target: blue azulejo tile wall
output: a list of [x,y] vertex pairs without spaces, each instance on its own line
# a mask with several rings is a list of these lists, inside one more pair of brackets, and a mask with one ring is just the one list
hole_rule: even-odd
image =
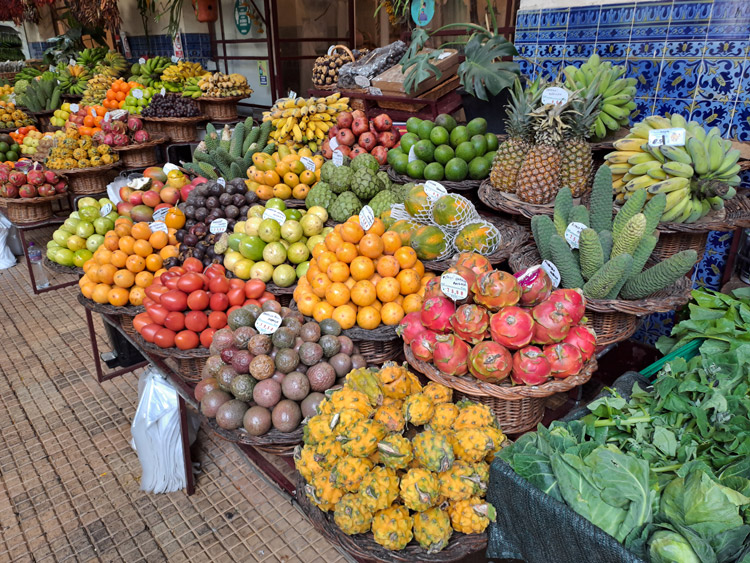
[[[131,62],[136,62],[141,56],[162,56],[171,57],[174,53],[172,37],[168,35],[151,35],[150,40],[150,48],[145,36],[127,36],[131,54]],[[194,62],[200,62],[205,68],[211,58],[210,35],[201,33],[184,33],[181,37],[185,58]]]

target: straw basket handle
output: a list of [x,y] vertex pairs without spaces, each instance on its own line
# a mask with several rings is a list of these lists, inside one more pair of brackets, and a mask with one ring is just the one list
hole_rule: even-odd
[[355,58],[352,52],[347,46],[339,44],[334,46],[332,52],[332,54],[336,51],[340,49],[344,51],[351,59],[352,62],[354,62]]

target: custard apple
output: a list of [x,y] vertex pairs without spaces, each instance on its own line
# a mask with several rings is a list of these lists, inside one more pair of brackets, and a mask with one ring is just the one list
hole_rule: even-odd
[[323,163],[320,170],[321,174],[320,179],[325,182],[330,182],[331,178],[332,178],[333,174],[337,168],[333,162],[329,160]]
[[407,185],[400,185],[393,182],[387,190],[394,194],[396,204],[397,203],[404,203],[405,195],[407,191]]
[[379,164],[376,158],[372,155],[368,153],[363,153],[358,155],[352,160],[351,165],[352,170],[356,172],[362,168],[366,168],[370,170],[374,173],[377,173],[379,169]]
[[363,207],[362,203],[353,192],[344,192],[338,196],[328,210],[330,218],[337,223],[344,223],[351,217],[358,214]]
[[369,204],[373,211],[375,216],[378,217],[385,211],[390,209],[393,204],[397,203],[395,194],[391,191],[387,190],[382,190],[370,200]]
[[382,183],[371,170],[365,168],[361,168],[355,172],[352,178],[350,189],[357,197],[364,201],[372,199],[376,194],[382,190]]
[[340,194],[350,189],[353,173],[352,169],[345,166],[337,167],[329,182],[333,191],[337,194]]
[[392,182],[385,171],[377,171],[376,176],[380,179],[383,184],[383,188],[386,189],[390,189]]
[[307,195],[305,201],[306,208],[309,209],[314,206],[320,206],[327,209],[333,204],[336,199],[336,196],[326,183],[322,182],[318,182],[310,191]]

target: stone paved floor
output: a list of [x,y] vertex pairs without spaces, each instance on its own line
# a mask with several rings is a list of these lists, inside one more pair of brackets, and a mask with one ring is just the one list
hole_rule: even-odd
[[[202,470],[196,481],[196,493],[189,498],[184,492],[156,495],[139,491],[140,463],[130,444],[130,425],[137,402],[137,374],[129,374],[101,384],[96,383],[83,309],[76,301],[77,286],[33,296],[24,263],[17,266],[0,272],[0,544],[0,561],[148,561],[189,561],[340,562],[349,561],[316,532],[301,513],[234,446],[201,431],[192,451]],[[34,237],[45,243],[52,231],[37,231]],[[104,328],[98,322],[99,342],[106,343]]]

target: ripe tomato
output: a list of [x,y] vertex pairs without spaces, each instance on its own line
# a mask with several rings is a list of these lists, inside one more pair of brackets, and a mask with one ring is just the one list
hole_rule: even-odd
[[253,298],[249,299],[246,299],[246,300],[243,305],[250,305],[250,304],[259,306],[260,304],[260,302],[256,299],[251,299]]
[[229,300],[226,294],[222,293],[215,293],[211,295],[209,303],[209,308],[213,311],[225,311],[229,306]]
[[198,335],[194,332],[190,330],[184,330],[176,334],[174,342],[177,347],[182,350],[187,350],[196,348],[199,346],[200,342]]
[[208,325],[208,317],[204,312],[200,311],[191,311],[186,314],[185,321],[185,325],[186,329],[196,332],[200,332],[205,329]]
[[208,348],[211,346],[213,339],[214,334],[217,329],[209,327],[201,332],[200,337],[200,343],[203,347]]
[[184,311],[187,307],[187,295],[183,292],[177,289],[171,289],[161,296],[160,304],[164,306],[169,311]]
[[228,299],[230,305],[235,306],[235,305],[240,306],[244,303],[245,299],[245,294],[243,288],[231,288],[227,294]]
[[192,293],[192,292],[203,288],[204,281],[202,275],[194,272],[188,272],[179,278],[177,285],[178,289],[188,294]]
[[209,290],[213,293],[226,293],[229,291],[230,287],[229,279],[223,276],[218,276],[210,278],[209,285]]
[[180,266],[174,266],[168,269],[169,272],[177,273],[178,275],[182,275],[186,273],[187,270],[184,267]]
[[221,311],[212,311],[208,317],[208,323],[211,328],[215,329],[219,329],[224,328],[227,324],[227,314]]
[[211,280],[216,277],[220,277],[225,275],[226,271],[223,265],[219,264],[212,264],[205,269],[204,274],[208,276]]
[[177,290],[177,284],[180,278],[179,274],[173,273],[171,274],[168,272],[161,276],[167,278],[162,280],[163,285],[170,290]]
[[267,301],[272,300],[270,301],[275,301],[276,299],[274,295],[267,291],[264,291],[262,295],[258,298],[259,303],[262,304]]
[[242,280],[237,278],[233,278],[229,280],[231,290],[236,288],[241,289],[244,291],[245,281]]
[[163,328],[161,325],[154,323],[146,325],[142,330],[141,334],[145,341],[153,344],[156,333]]
[[158,304],[153,304],[145,308],[148,314],[152,321],[163,326],[165,322],[166,318],[169,313],[168,309],[162,305]]
[[194,257],[190,257],[185,260],[183,264],[183,268],[187,271],[192,272],[203,272],[203,265],[201,261]]
[[169,288],[161,284],[157,285],[153,284],[145,288],[146,296],[152,300],[156,303],[160,303],[160,296],[169,291]]
[[250,279],[245,282],[245,294],[247,298],[257,299],[261,297],[265,291],[266,285],[262,280],[256,279]]
[[162,348],[169,348],[175,346],[175,337],[176,333],[174,331],[167,328],[161,328],[155,335],[154,340],[154,344]]
[[175,332],[183,330],[185,326],[185,315],[181,312],[174,311],[168,313],[163,323],[165,327]]
[[140,313],[133,318],[133,325],[136,331],[140,333],[145,326],[154,322],[150,316],[145,312]]
[[188,295],[187,302],[188,309],[202,311],[208,308],[210,299],[209,293],[201,289],[192,292]]

